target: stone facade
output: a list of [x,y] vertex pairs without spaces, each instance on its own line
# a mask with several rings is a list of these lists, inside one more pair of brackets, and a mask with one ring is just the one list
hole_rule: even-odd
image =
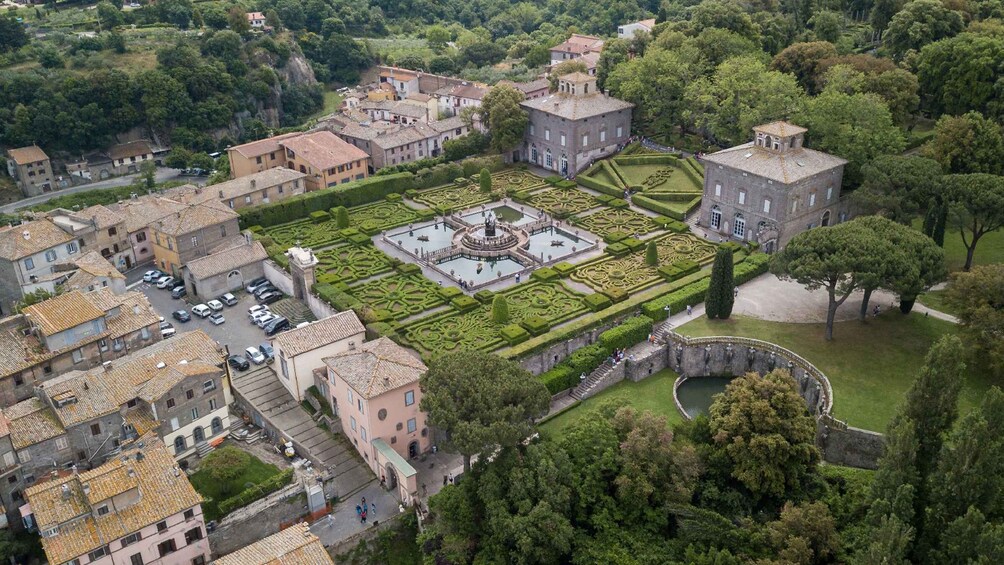
[[514,154],[515,159],[527,161],[563,176],[573,176],[597,159],[610,155],[624,146],[631,134],[632,104],[608,96],[597,90],[595,78],[578,72],[560,78],[558,92],[544,97],[526,100],[520,104],[528,112],[529,122],[523,145]]
[[803,147],[805,129],[783,122],[754,127],[756,141],[704,156],[705,181],[699,223],[725,239],[759,243],[766,252],[774,252],[781,248],[796,234],[807,229],[839,223],[849,218],[851,212],[848,200],[841,195],[841,184],[845,160]]
[[197,444],[223,438],[229,431],[230,425],[226,376],[222,370],[214,368],[215,370],[200,374],[191,375],[177,384],[152,403],[152,407],[160,423],[157,429],[157,435],[162,438],[175,458],[185,458],[195,454]]
[[57,189],[51,165],[51,161],[41,148],[35,145],[26,147],[8,150],[8,157],[7,161],[8,173],[14,180],[25,196],[31,196]]

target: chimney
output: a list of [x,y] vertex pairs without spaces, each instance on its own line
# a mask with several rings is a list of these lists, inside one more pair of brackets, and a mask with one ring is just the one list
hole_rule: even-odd
[[22,233],[24,239],[26,240],[30,240],[31,236],[30,232],[28,230],[24,230]]
[[106,361],[102,363],[105,372],[109,372],[113,369],[113,365],[111,361]]
[[156,364],[156,368],[158,369],[162,369],[166,367],[166,364],[163,362],[159,362]]
[[384,376],[384,384],[389,387],[390,381],[389,377]]
[[[71,493],[69,485],[64,483],[60,486],[61,492],[61,496],[64,501],[69,500]],[[86,493],[87,486],[84,486]]]
[[220,199],[224,198],[224,194],[222,190],[220,190],[218,191],[219,197]]

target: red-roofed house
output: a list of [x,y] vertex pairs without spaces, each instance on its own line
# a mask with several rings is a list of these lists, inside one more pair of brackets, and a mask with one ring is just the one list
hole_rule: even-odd
[[248,22],[251,28],[258,30],[264,29],[266,25],[265,21],[266,19],[264,14],[260,12],[249,12],[245,15],[247,15]]
[[271,168],[282,166],[305,173],[304,184],[308,192],[366,178],[369,168],[369,155],[326,130],[308,133],[290,133],[228,148],[232,178],[238,178]]

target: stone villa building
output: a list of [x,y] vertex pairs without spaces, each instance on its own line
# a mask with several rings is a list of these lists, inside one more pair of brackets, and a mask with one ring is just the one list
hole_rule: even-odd
[[578,72],[559,77],[558,91],[547,96],[522,101],[521,106],[528,112],[529,118],[524,145],[512,155],[515,160],[523,160],[565,176],[574,175],[595,160],[616,152],[630,137],[633,104],[607,95],[598,90],[595,77]]
[[843,170],[847,160],[804,147],[804,128],[782,121],[754,127],[755,141],[704,156],[705,179],[699,224],[726,239],[759,243],[767,253],[779,250],[797,233],[815,227],[832,225],[846,220],[850,216],[849,203],[840,195]]

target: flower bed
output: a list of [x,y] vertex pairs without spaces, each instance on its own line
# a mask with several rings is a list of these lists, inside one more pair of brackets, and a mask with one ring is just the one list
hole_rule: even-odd
[[394,266],[391,258],[372,245],[345,245],[315,253],[319,262],[317,269],[322,274],[318,278],[318,282],[327,283],[344,282],[349,283],[387,272],[391,271]]
[[[634,252],[624,256],[618,257],[603,258],[585,263],[577,268],[570,278],[583,283],[598,291],[616,288],[632,293],[663,280],[656,266],[646,265],[644,252]],[[672,265],[688,259],[700,265],[706,263],[714,256],[716,245],[689,234],[674,234],[661,237],[656,240],[659,257],[659,265]]]
[[575,224],[581,226],[592,233],[602,236],[614,232],[621,232],[627,234],[637,234],[642,235],[656,230],[659,226],[650,217],[629,209],[603,209],[586,216],[577,218]]
[[348,292],[360,301],[375,310],[388,310],[393,318],[399,320],[444,304],[445,300],[438,294],[439,286],[421,275],[395,275],[374,280],[351,287]]
[[594,197],[584,192],[574,188],[570,189],[554,188],[532,194],[526,200],[528,204],[558,217],[566,217],[570,215],[581,213],[600,205]]
[[349,225],[365,232],[381,231],[401,226],[419,220],[417,211],[401,202],[394,202],[384,201],[376,203],[353,208],[348,210],[349,214]]

